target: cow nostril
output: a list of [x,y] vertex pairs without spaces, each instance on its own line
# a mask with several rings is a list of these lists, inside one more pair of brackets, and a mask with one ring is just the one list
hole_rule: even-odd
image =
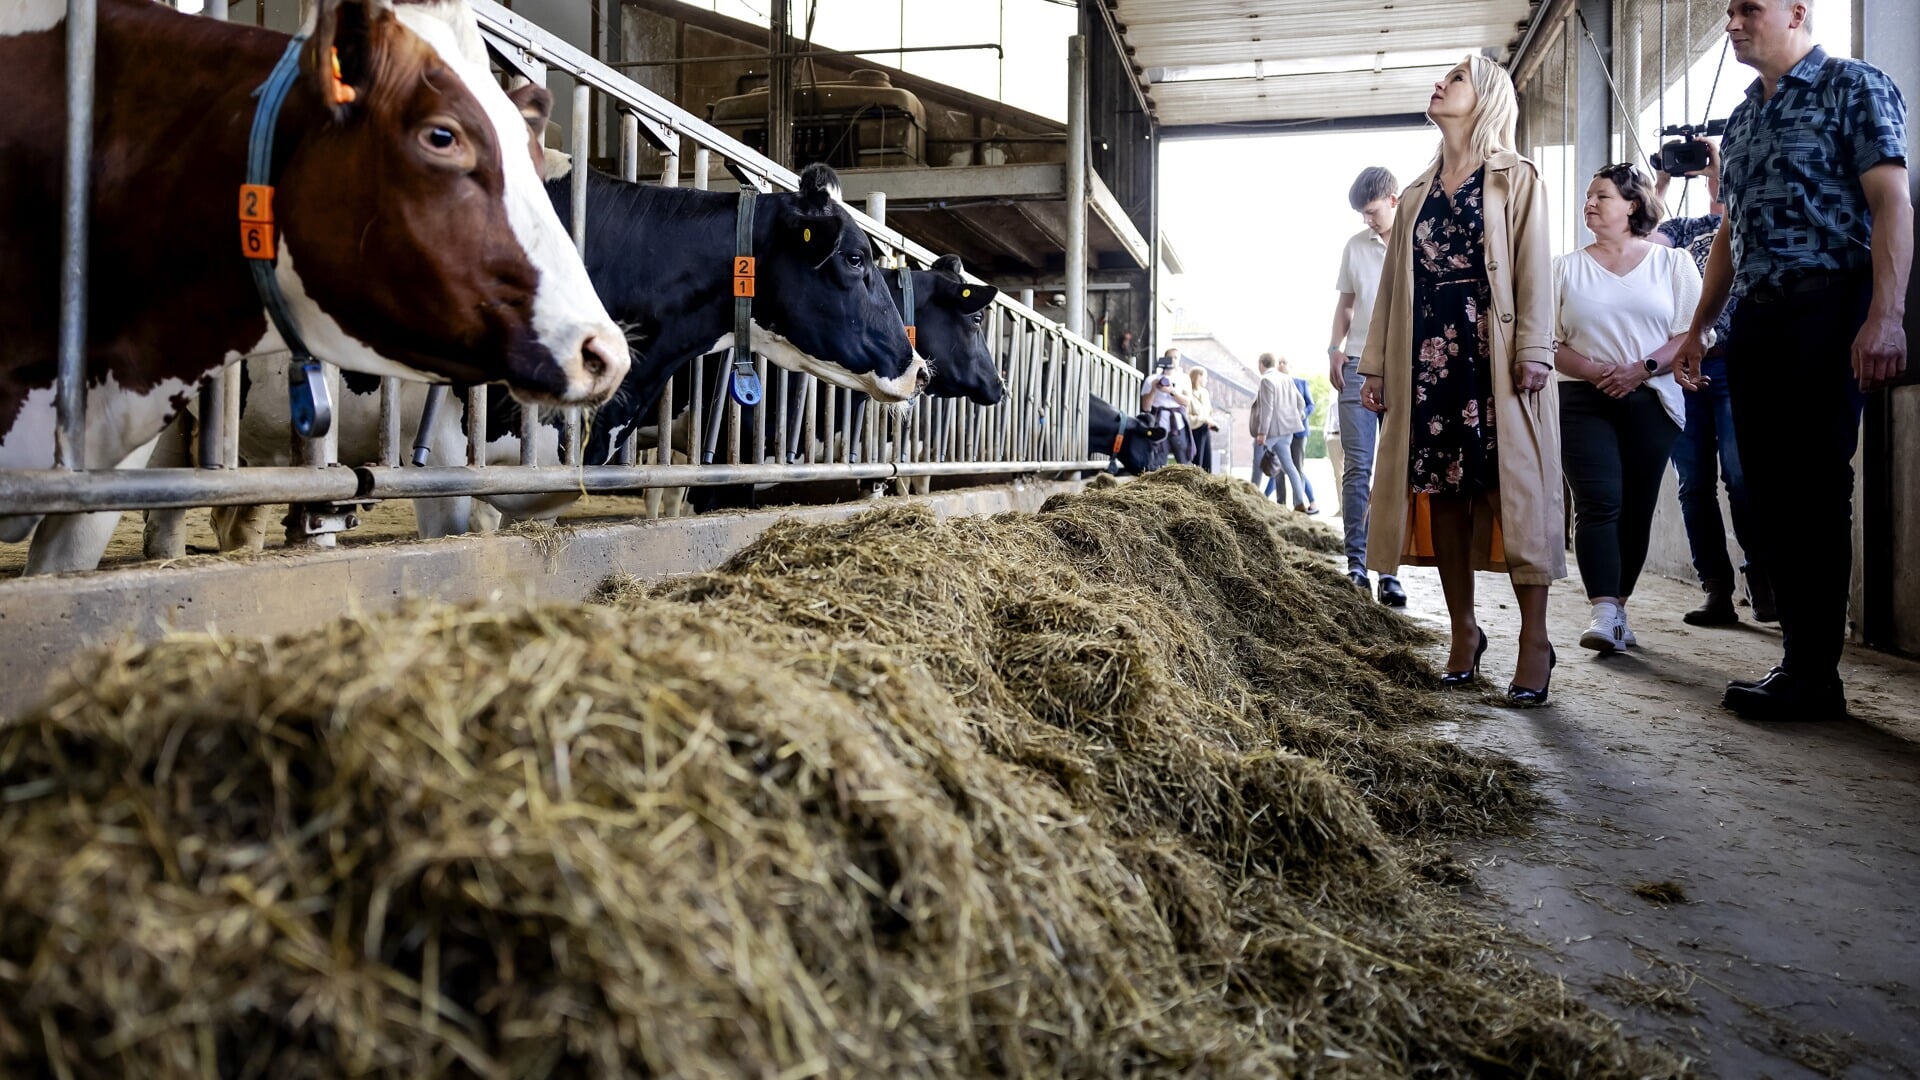
[[606,363],[603,357],[593,347],[589,346],[583,350],[583,367],[586,373],[595,378],[602,376],[606,370]]

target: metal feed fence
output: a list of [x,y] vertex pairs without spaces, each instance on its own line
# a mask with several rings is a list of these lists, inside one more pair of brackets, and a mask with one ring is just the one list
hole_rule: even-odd
[[[617,491],[747,483],[902,480],[913,477],[1043,474],[1102,469],[1087,448],[1088,396],[1098,396],[1131,413],[1141,376],[1135,369],[1002,292],[989,309],[986,332],[1005,382],[1005,397],[996,407],[923,396],[900,408],[865,402],[855,417],[857,394],[807,375],[776,376],[762,357],[755,360],[766,394],[761,407],[747,412],[730,400],[718,409],[712,395],[724,385],[725,357],[703,357],[676,375],[654,418],[655,446],[641,447],[637,431],[628,435],[607,466],[581,465],[583,416],[575,409],[564,415],[569,461],[541,462],[534,457],[539,409],[523,408],[520,464],[490,466],[485,449],[487,393],[476,387],[466,398],[467,462],[408,465],[400,379],[382,380],[378,462],[340,464],[337,424],[321,439],[290,437],[292,467],[238,467],[239,364],[231,365],[201,388],[195,468],[90,469],[84,460],[86,248],[86,188],[92,124],[95,0],[68,0],[69,151],[67,203],[57,404],[56,467],[43,470],[0,470],[0,506],[17,515],[290,503],[289,542],[327,547],[357,504],[385,499]],[[576,157],[572,195],[574,240],[584,247],[587,150],[596,94],[619,115],[619,173],[635,181],[641,138],[666,155],[660,184],[678,183],[680,153],[691,147],[694,185],[704,188],[714,158],[744,186],[793,191],[798,176],[542,28],[489,0],[470,0],[490,51],[506,73],[546,85],[550,74],[565,74],[573,83],[569,149]],[[929,266],[938,255],[885,225],[883,196],[850,213],[895,265]],[[340,398],[339,372],[325,366],[334,401]],[[690,404],[675,424],[674,393]]]

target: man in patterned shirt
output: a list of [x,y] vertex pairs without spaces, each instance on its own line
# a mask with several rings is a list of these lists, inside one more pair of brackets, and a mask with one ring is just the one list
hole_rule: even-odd
[[1837,668],[1844,642],[1851,569],[1853,470],[1864,393],[1892,385],[1905,370],[1904,303],[1912,250],[1904,99],[1887,75],[1860,61],[1832,58],[1812,43],[1812,0],[1731,0],[1726,30],[1737,59],[1760,72],[1729,120],[1722,146],[1722,192],[1728,210],[1709,257],[1702,299],[1676,361],[1678,379],[1690,389],[1699,390],[1708,334],[1731,295],[1741,298],[1732,325],[1727,374],[1761,562],[1781,570],[1773,584],[1785,644],[1782,663],[1759,680],[1729,682],[1723,705],[1753,719],[1817,719],[1844,716],[1846,703]]
[[[1733,300],[1712,327],[1715,339],[1703,362],[1704,388],[1686,396],[1684,428],[1671,453],[1679,482],[1679,501],[1694,566],[1707,598],[1701,606],[1682,615],[1689,625],[1714,626],[1734,625],[1740,621],[1733,602],[1736,583],[1734,569],[1726,550],[1726,529],[1719,498],[1719,478],[1724,475],[1731,512],[1733,532],[1746,558],[1741,570],[1755,621],[1777,621],[1770,579],[1754,558],[1754,532],[1727,387],[1726,358]],[[1708,153],[1706,168],[1697,174],[1702,180],[1710,202],[1706,215],[1668,218],[1647,238],[1654,243],[1688,250],[1703,278],[1712,245],[1726,214],[1721,194],[1719,149],[1715,140],[1701,139]],[[1659,170],[1655,190],[1664,205],[1671,176]]]

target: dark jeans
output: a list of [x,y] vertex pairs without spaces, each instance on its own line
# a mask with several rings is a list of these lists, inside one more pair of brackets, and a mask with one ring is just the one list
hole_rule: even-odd
[[1303,485],[1306,504],[1318,503],[1311,484],[1306,476],[1304,449],[1308,435],[1305,431],[1293,435],[1290,442],[1289,453]]
[[1191,431],[1194,449],[1194,465],[1211,474],[1213,467],[1213,453],[1211,441],[1212,429],[1203,423]]
[[1630,597],[1645,561],[1663,475],[1680,429],[1668,416],[1656,392],[1644,386],[1618,401],[1586,382],[1562,382],[1559,388],[1563,469],[1575,498],[1575,555],[1588,597]]
[[1783,669],[1813,680],[1834,676],[1844,644],[1851,578],[1854,474],[1851,463],[1857,444],[1863,401],[1851,367],[1851,347],[1871,302],[1871,280],[1863,273],[1854,281],[1768,303],[1745,300],[1734,311],[1728,369],[1735,429],[1749,434],[1741,448],[1758,564],[1770,568],[1784,642]]
[[1736,591],[1735,571],[1728,556],[1719,493],[1719,482],[1724,480],[1728,493],[1734,535],[1752,566],[1755,540],[1746,484],[1735,434],[1725,357],[1707,358],[1702,371],[1710,380],[1706,388],[1686,396],[1686,424],[1671,454],[1678,477],[1680,506],[1694,566],[1704,591],[1710,596],[1731,597]]

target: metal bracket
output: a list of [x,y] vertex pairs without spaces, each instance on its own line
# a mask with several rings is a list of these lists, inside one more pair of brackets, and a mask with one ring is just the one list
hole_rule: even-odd
[[359,513],[371,509],[375,504],[371,502],[350,502],[346,503],[321,503],[292,505],[282,522],[290,542],[324,536],[334,535],[359,527]]

